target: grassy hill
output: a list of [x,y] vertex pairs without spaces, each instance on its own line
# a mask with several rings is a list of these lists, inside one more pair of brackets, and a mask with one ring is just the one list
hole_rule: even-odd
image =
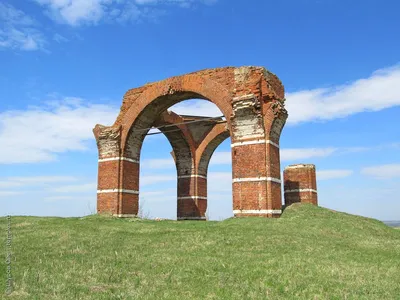
[[[13,251],[12,272],[14,279],[15,291],[6,299],[269,299],[400,299],[400,230],[393,229],[376,220],[336,212],[310,205],[291,205],[279,219],[247,218],[226,220],[222,222],[170,221],[156,221],[132,219],[122,219],[100,216],[90,216],[82,218],[62,218],[12,217]],[[1,232],[6,232],[6,218],[0,218]],[[0,262],[0,274],[6,274],[5,261]],[[5,280],[0,280],[0,290],[5,291]]]

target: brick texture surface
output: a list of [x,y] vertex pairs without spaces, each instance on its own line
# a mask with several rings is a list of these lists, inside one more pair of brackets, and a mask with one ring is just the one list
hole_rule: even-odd
[[[208,69],[170,78],[129,90],[124,96],[120,112],[114,124],[110,127],[98,125],[93,130],[99,151],[98,202],[97,208],[99,213],[110,213],[118,215],[136,215],[139,209],[139,166],[141,146],[149,128],[156,126],[166,135],[172,147],[178,175],[177,208],[178,219],[193,218],[201,219],[205,217],[207,206],[207,171],[211,156],[220,143],[230,136],[232,143],[233,210],[236,216],[254,216],[277,217],[281,208],[281,198],[279,141],[281,132],[287,117],[287,112],[284,107],[284,88],[278,77],[262,67],[225,67],[227,68]],[[194,116],[180,116],[166,109],[183,100],[192,98],[204,99],[215,103],[221,111],[224,118],[211,121]],[[180,123],[194,120],[203,126]]]
[[309,164],[299,164],[288,166],[284,171],[284,190],[285,206],[288,206],[294,203],[309,203],[313,204],[318,205],[317,189],[316,178],[316,170],[315,165]]

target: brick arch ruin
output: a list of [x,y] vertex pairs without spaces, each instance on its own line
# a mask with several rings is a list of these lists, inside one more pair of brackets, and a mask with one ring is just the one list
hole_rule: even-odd
[[[204,219],[207,206],[207,171],[209,162],[214,151],[223,140],[230,136],[232,153],[232,174],[233,212],[235,216],[254,216],[277,217],[281,214],[281,189],[279,143],[280,135],[287,117],[287,112],[284,107],[284,89],[278,77],[261,67],[227,67],[225,68],[209,69],[174,77],[129,90],[124,96],[120,113],[112,126],[96,125],[93,131],[98,145],[99,159],[97,211],[123,217],[136,216],[139,209],[139,168],[142,143],[150,128],[156,125],[166,135],[173,149],[173,155],[176,163],[178,180],[177,211],[177,219]],[[224,115],[226,122],[221,119],[211,120],[196,116],[181,116],[166,110],[171,106],[181,101],[194,98],[203,99],[213,102]]]
[[181,116],[169,111],[162,113],[154,124],[160,131],[164,133],[171,145],[173,150],[171,153],[176,163],[177,175],[177,197],[178,205],[177,216],[178,220],[204,220],[207,207],[207,175],[209,162],[214,151],[224,140],[230,136],[228,128],[222,118],[212,118],[193,116]]

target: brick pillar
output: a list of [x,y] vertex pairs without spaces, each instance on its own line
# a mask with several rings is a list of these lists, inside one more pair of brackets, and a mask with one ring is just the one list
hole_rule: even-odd
[[[191,116],[180,116],[170,111],[166,111],[159,116],[155,124],[160,127],[160,130],[165,134],[173,149],[171,153],[175,161],[177,170],[177,220],[205,220],[207,207],[207,174],[208,164],[212,154],[218,145],[230,135],[224,124],[217,124],[223,119],[213,120],[205,119],[205,117]],[[161,127],[166,124],[169,127]],[[191,123],[191,121],[196,121],[196,123]]]
[[[204,212],[202,215],[199,209],[199,203],[203,200],[197,191],[198,183],[199,180],[205,180],[198,177],[195,162],[195,146],[191,135],[188,129],[184,123],[184,119],[178,115],[170,111],[167,111],[161,114],[155,124],[157,126],[167,125],[169,127],[160,127],[160,131],[164,133],[173,149],[171,153],[175,161],[177,173],[177,220],[200,220],[204,218]],[[206,192],[204,196],[206,200]],[[175,126],[174,124],[180,124]]]
[[167,136],[173,148],[173,155],[175,160],[177,171],[177,220],[200,220],[205,219],[205,213],[201,214],[199,207],[199,204],[206,199],[206,192],[200,195],[199,195],[198,190],[199,180],[206,180],[206,177],[198,175],[196,166],[194,160],[195,154],[195,150],[191,144],[190,137],[183,135],[177,135],[173,140],[169,133]]
[[105,213],[123,217],[126,216],[135,216],[138,212],[138,190],[139,164],[138,160],[132,159],[121,155],[120,138],[120,128],[107,127],[98,125],[93,131],[96,138],[99,152],[98,167],[97,211],[98,213],[103,214]]
[[233,98],[233,114],[231,118],[232,160],[233,184],[233,210],[235,217],[249,216],[278,217],[281,213],[281,204],[273,198],[280,191],[281,183],[280,176],[271,170],[271,163],[275,161],[270,159],[270,151],[280,151],[274,149],[275,145],[271,144],[266,135],[263,116],[260,108],[260,104],[255,96],[251,94]]
[[291,165],[285,168],[284,173],[284,191],[285,205],[286,207],[294,203],[300,202],[301,203],[310,203],[318,206],[317,192],[316,179],[316,172],[315,165],[311,164],[297,164],[295,165]]
[[193,169],[192,174],[188,175],[178,175],[178,203],[177,220],[205,220],[205,214],[207,207],[207,177],[196,173],[196,169]]

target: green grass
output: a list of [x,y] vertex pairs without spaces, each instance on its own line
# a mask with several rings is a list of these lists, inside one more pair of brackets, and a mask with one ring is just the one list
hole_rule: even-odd
[[[291,205],[279,219],[249,218],[229,219],[222,222],[170,221],[156,221],[133,219],[122,219],[100,216],[90,216],[82,218],[12,217],[13,250],[12,271],[14,282],[14,291],[10,296],[1,295],[6,299],[265,299],[400,299],[400,231],[389,227],[376,220],[340,213],[310,205]],[[6,232],[7,218],[0,218],[1,232]],[[5,263],[3,259],[0,265],[0,274],[6,274]],[[5,291],[5,280],[1,280],[0,288]]]

